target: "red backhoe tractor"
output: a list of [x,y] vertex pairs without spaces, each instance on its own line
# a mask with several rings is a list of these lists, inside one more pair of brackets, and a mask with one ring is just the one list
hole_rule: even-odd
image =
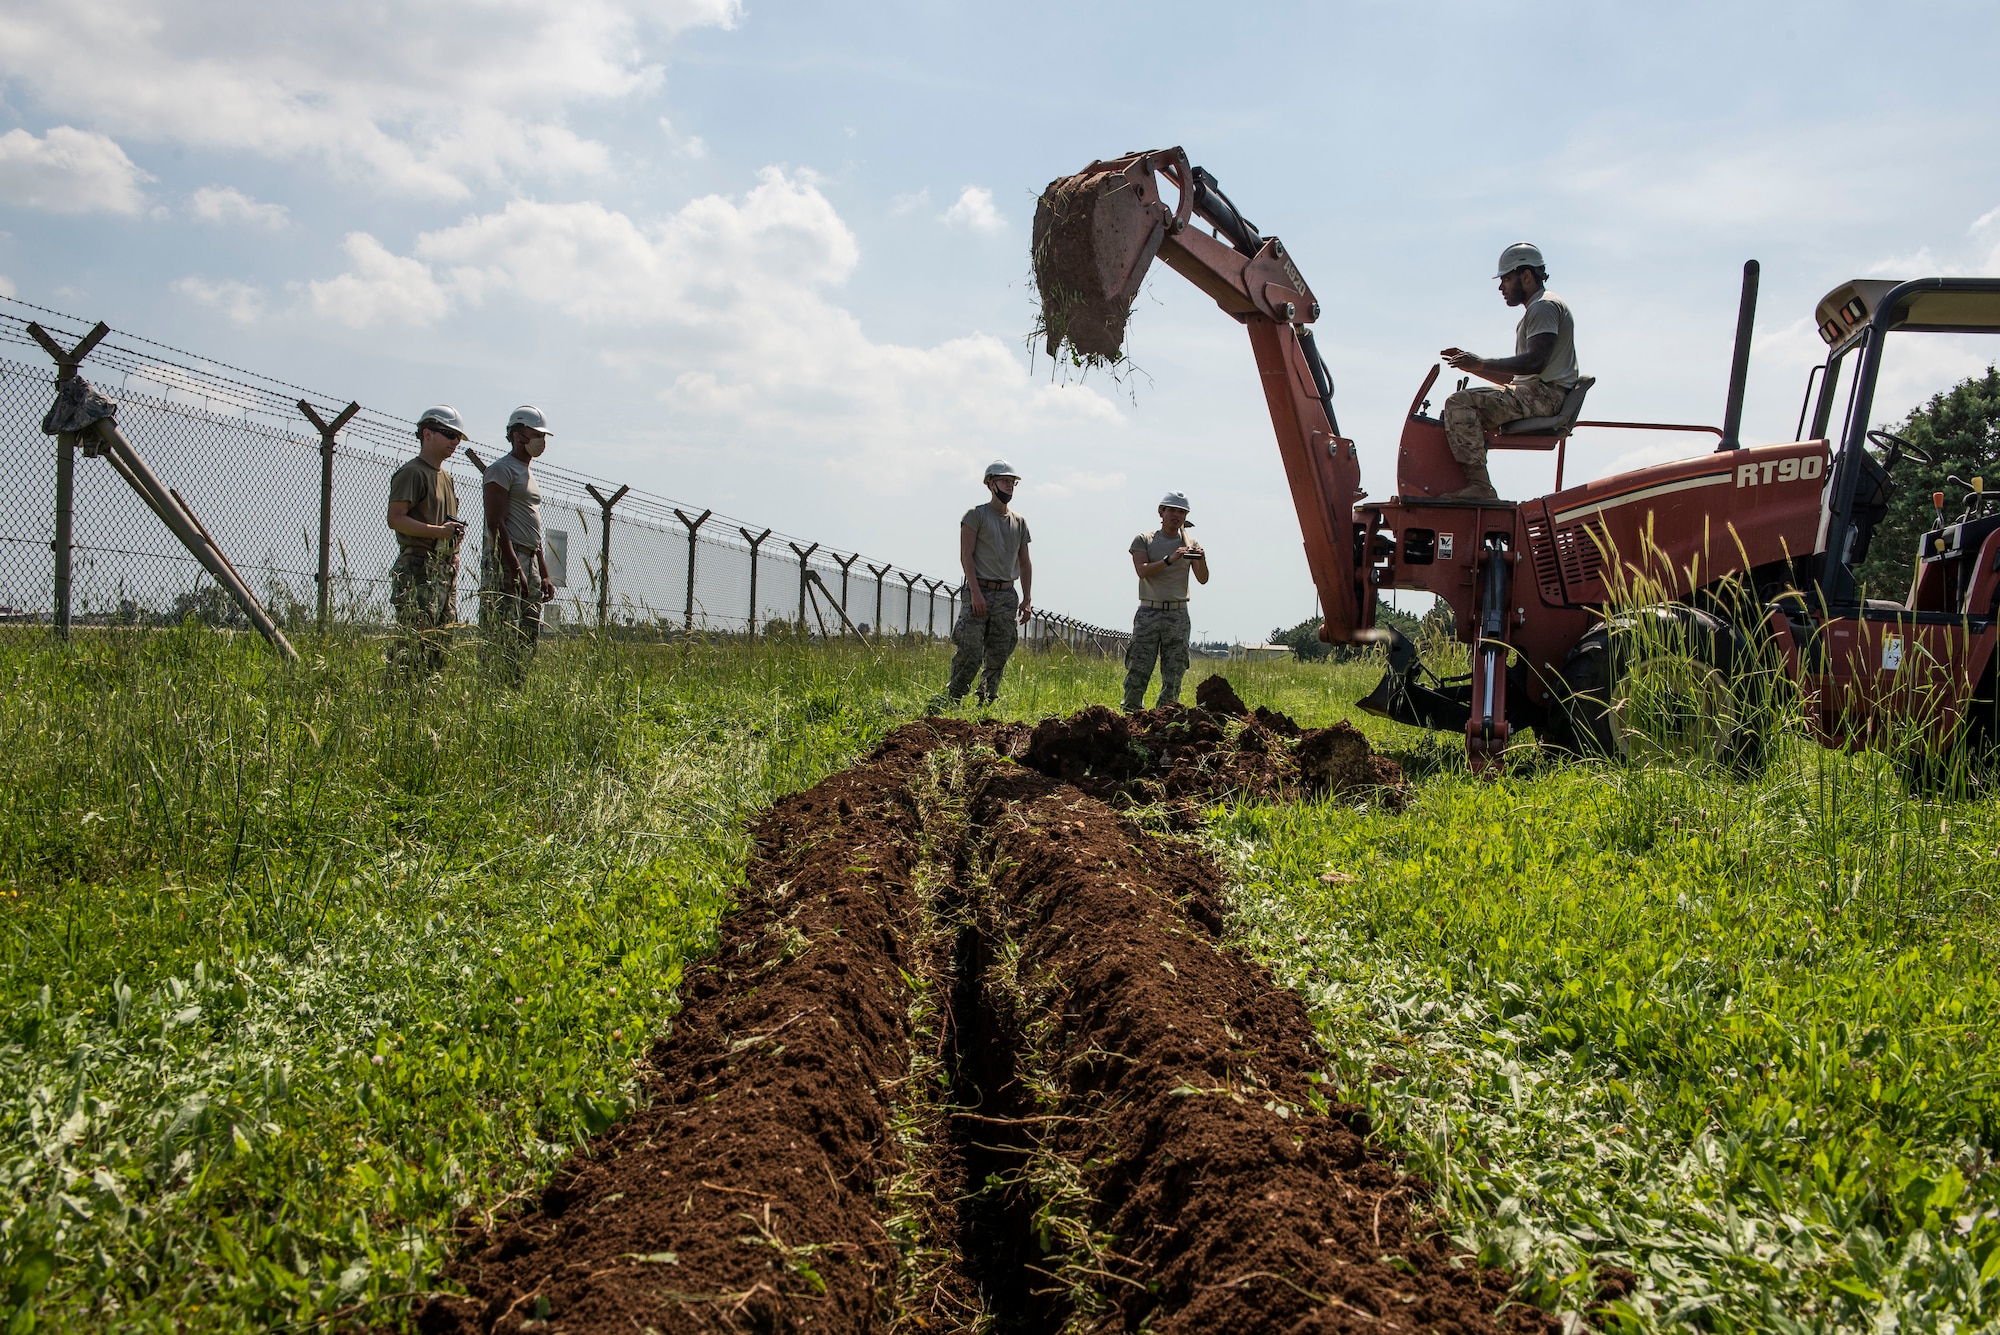
[[[1719,760],[1754,765],[1764,745],[1753,693],[1776,680],[1801,693],[1827,746],[1893,743],[1935,758],[1955,746],[2000,743],[1995,686],[1996,611],[2000,611],[2000,506],[1973,478],[1958,518],[1947,519],[1942,494],[1902,602],[1865,599],[1855,574],[1888,507],[1899,462],[1919,451],[1868,424],[1890,334],[2000,331],[2000,278],[1846,282],[1820,302],[1817,322],[1830,354],[1810,375],[1796,442],[1744,448],[1737,439],[1755,298],[1756,262],[1748,263],[1723,427],[1581,420],[1591,380],[1582,379],[1553,418],[1514,423],[1487,438],[1492,449],[1552,452],[1556,490],[1525,502],[1444,500],[1466,481],[1427,402],[1438,368],[1422,381],[1402,430],[1394,494],[1366,501],[1355,444],[1338,430],[1331,382],[1309,328],[1323,310],[1282,243],[1257,231],[1206,173],[1177,148],[1101,161],[1049,185],[1036,211],[1033,257],[1050,353],[1117,359],[1132,301],[1157,256],[1247,328],[1325,616],[1323,640],[1385,644],[1389,670],[1362,707],[1403,723],[1463,733],[1474,769],[1492,765],[1521,728],[1565,750],[1628,754],[1639,734],[1625,713],[1654,675],[1676,696],[1686,744]],[[1715,450],[1568,488],[1562,482],[1567,439],[1576,428],[1611,428],[1714,434]],[[1471,659],[1468,676],[1434,677],[1405,636],[1373,625],[1379,590],[1427,590],[1448,604]]]

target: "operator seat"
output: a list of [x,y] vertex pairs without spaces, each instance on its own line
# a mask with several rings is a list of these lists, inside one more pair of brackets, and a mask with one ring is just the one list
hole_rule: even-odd
[[[1553,416],[1523,419],[1505,423],[1498,433],[1487,432],[1489,446],[1519,449],[1548,449],[1573,431],[1588,392],[1595,385],[1595,377],[1580,376],[1567,393],[1559,411]],[[1520,437],[1542,438],[1523,441]]]

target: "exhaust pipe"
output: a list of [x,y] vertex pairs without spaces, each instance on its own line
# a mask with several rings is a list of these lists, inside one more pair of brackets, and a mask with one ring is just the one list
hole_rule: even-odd
[[1730,378],[1725,408],[1721,439],[1716,452],[1730,451],[1742,448],[1739,436],[1761,266],[1753,258],[1744,263],[1741,296]]

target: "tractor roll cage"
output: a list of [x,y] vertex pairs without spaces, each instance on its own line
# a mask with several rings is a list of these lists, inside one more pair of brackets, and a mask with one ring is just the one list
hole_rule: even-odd
[[1820,603],[1830,612],[1849,612],[1858,607],[1857,583],[1848,556],[1856,531],[1854,516],[1857,494],[1865,473],[1881,468],[1866,451],[1866,436],[1887,333],[1901,330],[1924,332],[2000,333],[2000,278],[1924,278],[1901,283],[1884,292],[1858,328],[1835,345],[1821,375],[1819,402],[1814,414],[1813,436],[1821,436],[1828,425],[1837,389],[1839,362],[1857,349],[1861,357],[1828,492],[1819,584]]

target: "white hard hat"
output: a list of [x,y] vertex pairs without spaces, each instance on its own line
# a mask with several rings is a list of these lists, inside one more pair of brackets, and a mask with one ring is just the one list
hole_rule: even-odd
[[990,479],[996,477],[1011,477],[1018,480],[1022,474],[1004,459],[996,459],[987,466],[983,475],[983,479]]
[[525,426],[531,430],[546,434],[554,434],[548,426],[544,413],[538,408],[532,405],[523,405],[514,409],[508,418],[506,426],[508,430],[517,425]]
[[1503,277],[1522,267],[1546,268],[1542,253],[1536,245],[1526,242],[1517,242],[1507,247],[1500,256],[1496,278]]
[[1163,508],[1174,508],[1186,511],[1192,509],[1184,493],[1177,491],[1170,491],[1159,501],[1159,506]]
[[418,419],[420,432],[425,423],[432,423],[451,431],[462,437],[468,435],[463,418],[455,409],[448,405],[436,405],[425,410]]

